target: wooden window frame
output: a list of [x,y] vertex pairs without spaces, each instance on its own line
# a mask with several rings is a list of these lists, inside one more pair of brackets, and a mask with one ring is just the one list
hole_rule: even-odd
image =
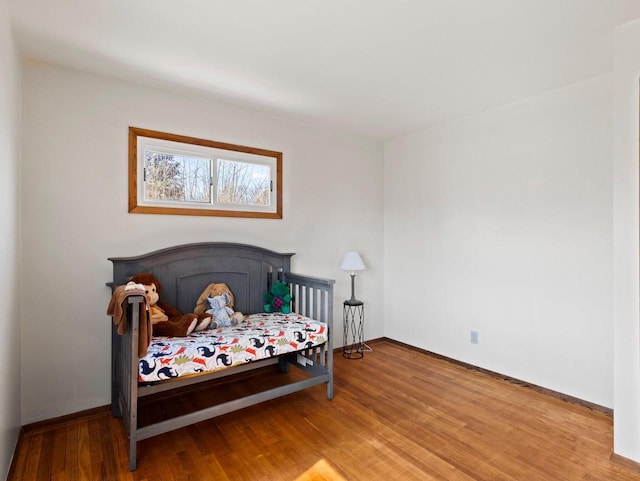
[[[129,153],[128,180],[129,188],[128,209],[129,213],[172,215],[213,216],[222,217],[258,218],[269,219],[282,219],[282,200],[283,196],[282,179],[282,152],[275,151],[209,140],[186,136],[133,127],[129,127]],[[138,137],[144,137],[214,148],[257,155],[274,158],[276,163],[276,181],[275,190],[276,207],[275,212],[263,212],[248,210],[229,210],[212,207],[199,209],[187,206],[183,207],[173,206],[169,207],[140,205],[138,201],[138,182],[142,179],[138,179]]]

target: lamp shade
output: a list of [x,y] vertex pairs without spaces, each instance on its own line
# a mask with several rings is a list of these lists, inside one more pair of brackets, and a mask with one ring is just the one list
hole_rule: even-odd
[[354,251],[349,251],[345,256],[340,267],[342,270],[349,271],[354,271],[365,270],[366,268],[359,254]]

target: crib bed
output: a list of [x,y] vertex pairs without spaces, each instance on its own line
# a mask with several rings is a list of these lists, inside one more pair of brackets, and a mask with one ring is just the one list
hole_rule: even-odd
[[[107,284],[112,288],[126,283],[131,276],[140,272],[152,272],[163,285],[162,297],[165,302],[176,307],[183,312],[192,312],[196,300],[204,287],[211,283],[227,283],[235,297],[235,309],[246,314],[255,314],[263,312],[263,293],[268,291],[275,280],[282,280],[290,286],[292,295],[292,317],[298,315],[315,320],[326,326],[326,336],[315,343],[300,343],[300,349],[196,375],[192,375],[154,382],[141,382],[140,375],[141,360],[138,356],[139,312],[144,300],[142,296],[129,296],[127,311],[129,326],[124,335],[119,335],[114,324],[112,332],[112,415],[122,418],[129,440],[129,458],[131,471],[136,469],[137,442],[160,434],[321,384],[327,384],[327,399],[333,398],[333,280],[324,279],[290,273],[291,253],[278,253],[259,247],[242,244],[215,242],[181,245],[134,257],[120,257],[108,258],[113,264],[113,280]],[[138,400],[142,397],[264,367],[278,363],[281,370],[287,372],[291,365],[305,372],[305,377],[264,391],[231,400],[193,412],[145,426],[138,426]]]

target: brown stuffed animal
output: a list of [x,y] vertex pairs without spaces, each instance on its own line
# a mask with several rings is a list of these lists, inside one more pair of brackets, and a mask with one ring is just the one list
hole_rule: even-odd
[[147,273],[140,273],[135,275],[131,278],[131,282],[143,285],[149,302],[153,335],[159,336],[182,337],[188,336],[194,331],[206,329],[209,325],[212,319],[210,314],[204,313],[199,315],[193,314],[183,314],[172,306],[160,301],[160,294],[161,286],[158,280],[153,274]]
[[[194,309],[194,313],[201,315],[207,311],[210,307],[208,300],[224,294],[228,294],[230,301],[225,305],[233,311],[235,301],[233,294],[229,288],[225,283],[212,283],[207,286],[198,299]],[[241,322],[244,320],[244,316],[239,310],[231,313],[230,316],[233,325]],[[210,328],[219,327],[214,315]]]

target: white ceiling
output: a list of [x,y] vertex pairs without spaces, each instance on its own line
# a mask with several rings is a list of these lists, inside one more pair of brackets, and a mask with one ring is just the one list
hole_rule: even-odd
[[187,91],[316,125],[354,132],[380,139],[388,139],[612,71],[613,28],[640,16],[640,0],[177,0],[8,0],[16,37],[25,55],[83,70],[162,87]]

